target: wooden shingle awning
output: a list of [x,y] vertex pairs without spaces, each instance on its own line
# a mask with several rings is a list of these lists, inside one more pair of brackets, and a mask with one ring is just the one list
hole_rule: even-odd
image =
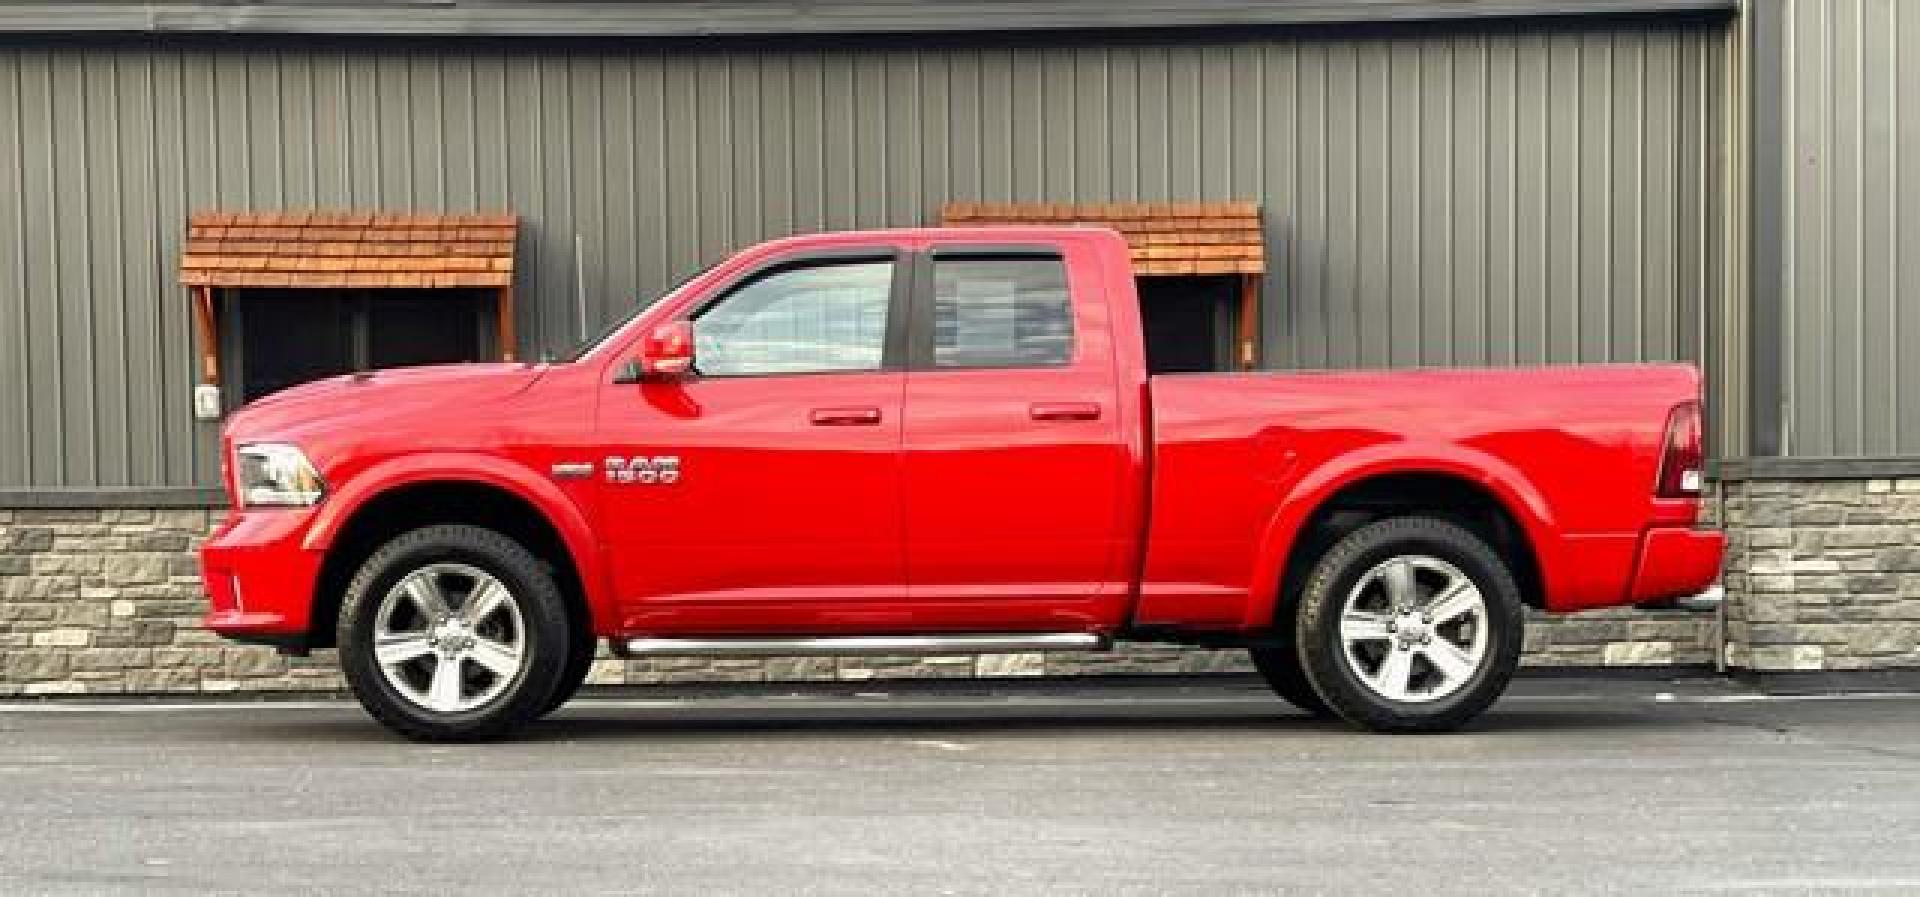
[[517,217],[510,214],[397,214],[306,212],[202,212],[191,215],[180,280],[188,287],[370,288],[511,287],[513,278]]
[[496,291],[497,343],[502,361],[515,358],[513,286],[517,217],[511,214],[436,214],[347,212],[204,212],[190,215],[180,281],[192,293],[203,383],[219,383],[220,366],[216,291],[239,288],[387,289],[480,288]]
[[1131,247],[1135,275],[1260,275],[1265,273],[1264,237],[1258,205],[1253,202],[1073,204],[1035,203],[998,204],[961,202],[948,204],[942,211],[942,223],[947,226],[1088,224],[1110,227],[1120,232]]

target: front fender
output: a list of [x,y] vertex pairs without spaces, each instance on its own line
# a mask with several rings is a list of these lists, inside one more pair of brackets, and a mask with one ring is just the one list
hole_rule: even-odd
[[1377,476],[1408,474],[1436,474],[1452,476],[1483,486],[1521,526],[1534,552],[1547,582],[1549,561],[1558,555],[1557,527],[1551,509],[1542,495],[1518,469],[1493,455],[1454,443],[1418,443],[1398,442],[1368,447],[1331,458],[1304,474],[1283,497],[1259,541],[1243,626],[1250,628],[1264,628],[1274,619],[1286,561],[1307,520],[1340,490]]
[[560,535],[578,572],[588,609],[594,620],[615,620],[609,601],[605,566],[591,527],[578,505],[549,478],[542,477],[525,467],[494,455],[460,452],[432,452],[402,456],[382,461],[356,474],[322,504],[302,546],[307,550],[325,553],[349,520],[369,501],[393,489],[430,482],[463,482],[491,486],[515,495],[539,511]]

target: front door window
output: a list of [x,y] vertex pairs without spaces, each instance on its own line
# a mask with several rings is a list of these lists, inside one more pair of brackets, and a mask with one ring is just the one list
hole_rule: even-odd
[[700,315],[694,323],[698,373],[709,376],[759,376],[880,370],[883,363],[894,263],[876,261],[797,268],[776,272],[748,283]]

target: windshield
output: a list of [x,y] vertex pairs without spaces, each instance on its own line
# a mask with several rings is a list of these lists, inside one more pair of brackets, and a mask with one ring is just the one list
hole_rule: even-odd
[[713,269],[719,262],[704,266],[683,278],[650,300],[639,303],[627,313],[616,318],[591,337],[583,341],[561,356],[560,361],[570,363],[577,361],[597,348],[638,316],[664,299],[673,295],[693,280]]

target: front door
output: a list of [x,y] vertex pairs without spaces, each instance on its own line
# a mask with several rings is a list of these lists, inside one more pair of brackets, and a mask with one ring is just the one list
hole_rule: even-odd
[[921,279],[910,339],[903,446],[908,574],[914,603],[932,620],[945,613],[984,627],[1062,630],[1112,623],[1129,583],[1125,497],[1137,488],[1119,414],[1115,364],[1099,284],[1075,282],[1070,296],[1068,267],[1056,251],[937,249],[923,260],[932,270]]
[[609,384],[600,411],[603,448],[599,505],[628,632],[716,633],[798,628],[822,631],[863,626],[860,608],[905,597],[899,458],[904,375],[899,368],[900,336],[892,331],[901,265],[887,249],[864,257],[788,260],[749,276],[694,312],[695,375],[666,383]]

